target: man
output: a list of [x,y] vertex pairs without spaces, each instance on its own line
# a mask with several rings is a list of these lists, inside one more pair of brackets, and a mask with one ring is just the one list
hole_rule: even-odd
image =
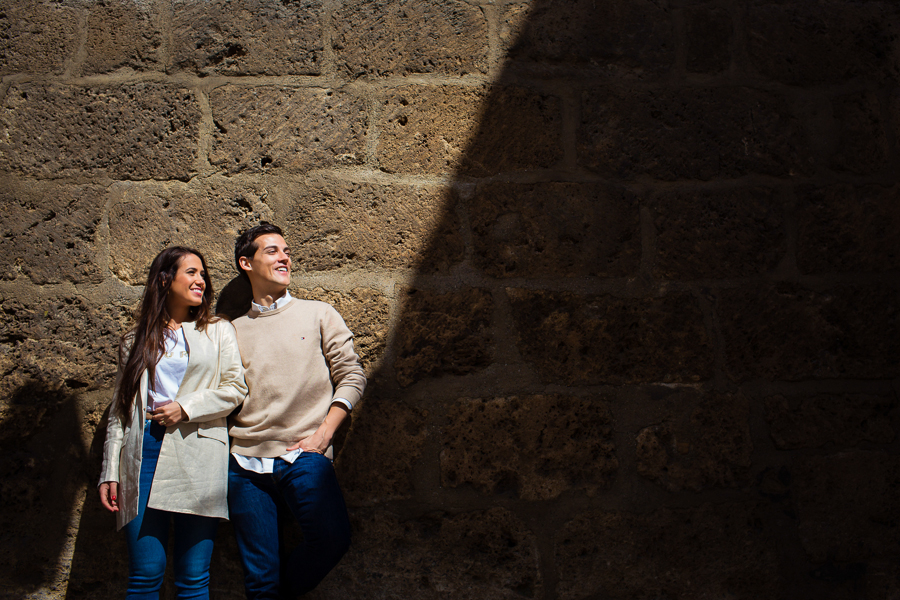
[[[363,393],[367,381],[353,346],[353,336],[336,310],[326,303],[294,299],[287,291],[291,276],[291,255],[280,228],[264,222],[240,235],[235,244],[235,262],[240,273],[250,279],[253,299],[251,311],[233,321],[249,390],[240,411],[229,418],[229,433],[232,438],[228,493],[229,509],[244,569],[246,595],[249,600],[292,598],[312,590],[337,563],[349,547],[350,527],[345,504],[331,463],[333,435]],[[286,517],[286,506],[301,525],[304,541],[294,550],[281,549],[280,520]]]

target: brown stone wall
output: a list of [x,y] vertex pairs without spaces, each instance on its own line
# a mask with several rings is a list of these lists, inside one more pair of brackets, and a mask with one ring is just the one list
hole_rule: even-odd
[[[118,336],[126,329],[151,257],[168,244],[187,243],[205,251],[219,291],[234,277],[230,246],[237,232],[264,219],[283,224],[296,254],[293,294],[334,303],[352,327],[371,384],[335,460],[355,527],[352,550],[310,598],[577,600],[599,599],[794,598],[886,600],[900,596],[900,440],[900,241],[900,5],[890,0],[0,0],[0,598],[119,598],[124,594],[125,544],[94,497]],[[212,597],[242,598],[241,574],[228,524],[217,539]],[[240,304],[240,286],[229,285],[221,306]]]

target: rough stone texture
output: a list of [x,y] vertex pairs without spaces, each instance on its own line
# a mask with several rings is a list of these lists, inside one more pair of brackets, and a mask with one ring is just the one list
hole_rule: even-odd
[[402,269],[417,268],[423,271],[445,271],[462,260],[464,250],[459,221],[454,210],[457,200],[455,190],[443,187],[369,184],[325,178],[317,178],[280,193],[286,197],[286,234],[295,256],[294,270],[323,271],[343,268],[372,269]]
[[856,174],[864,174],[878,172],[884,169],[889,153],[889,145],[882,116],[882,111],[878,96],[870,91],[834,98],[834,116],[838,130],[836,151],[831,160],[831,166],[838,171],[849,171]]
[[404,387],[422,379],[448,375],[465,375],[484,368],[491,363],[492,335],[490,329],[494,301],[488,291],[473,288],[463,289],[444,294],[422,290],[410,289],[405,291],[397,331],[395,369],[398,382]]
[[822,291],[815,291],[790,284],[784,283],[755,289],[730,289],[721,291],[718,311],[722,332],[729,376],[735,380],[762,378],[772,380],[799,380],[809,378],[893,378],[900,372],[900,343],[896,335],[900,313],[896,290],[873,287],[839,287]]
[[194,171],[200,119],[200,108],[194,93],[187,89],[154,83],[140,83],[107,87],[82,87],[50,84],[22,83],[11,87],[0,107],[0,170],[17,172],[38,178],[52,178],[91,175],[127,179],[188,179]]
[[450,488],[472,485],[481,493],[493,496],[511,495],[526,500],[549,500],[568,490],[584,490],[590,494],[609,487],[619,466],[612,437],[613,419],[603,401],[560,395],[518,396],[483,399],[461,399],[447,413],[447,425],[443,427],[443,448],[441,454],[441,485]]
[[514,170],[546,168],[554,165],[562,156],[559,145],[561,130],[560,106],[557,98],[538,94],[520,87],[500,86],[493,87],[407,86],[390,91],[383,99],[378,125],[380,131],[378,157],[380,168],[390,173],[440,174],[455,171],[462,175],[481,176]]
[[799,521],[799,536],[804,548],[815,561],[864,561],[874,556],[895,556],[900,549],[900,533],[897,518],[900,507],[897,491],[900,486],[900,457],[892,454],[859,451],[808,458],[794,471],[796,508]]
[[226,281],[235,275],[233,256],[234,240],[241,231],[262,221],[271,219],[271,211],[264,203],[266,195],[265,188],[260,184],[236,182],[216,178],[201,182],[186,184],[138,183],[117,183],[111,188],[112,204],[109,213],[110,269],[117,278],[130,285],[144,285],[152,259],[166,247],[172,245],[183,245],[194,248],[203,253],[216,289],[221,289],[220,282]]
[[646,0],[615,0],[599,3],[588,0],[551,0],[511,4],[503,7],[503,24],[500,41],[509,59],[542,63],[585,64],[599,67],[611,73],[622,72],[637,75],[652,74],[657,75],[666,72],[674,61],[675,40],[671,13],[664,4]]
[[8,178],[0,178],[0,204],[4,208],[0,214],[0,278],[15,279],[20,276],[28,277],[35,284],[59,283],[66,281],[99,283],[105,278],[103,257],[95,242],[105,200],[105,190],[99,186],[58,186]]
[[620,384],[640,382],[694,382],[708,380],[713,374],[713,360],[711,344],[696,300],[688,294],[671,294],[661,298],[637,299],[622,299],[604,295],[582,296],[568,293],[507,289],[518,336],[517,346],[526,361],[534,365],[543,380],[574,385],[597,384]]
[[248,88],[226,85],[209,92],[210,104],[215,125],[209,157],[210,163],[229,174],[241,172],[262,173],[273,171],[302,172],[313,168],[361,164],[365,158],[367,117],[365,102],[352,94],[317,88],[293,88],[281,86],[263,86]]
[[213,0],[175,0],[173,13],[171,67],[204,75],[315,75],[321,72],[324,47],[322,29],[324,12],[321,0]]
[[411,598],[431,598],[441,600],[464,600],[542,598],[544,585],[538,568],[536,539],[511,512],[501,508],[492,509],[454,515],[440,512],[404,518],[377,511],[355,511],[351,517],[355,537],[350,552],[319,588],[309,595],[311,600],[322,600],[343,596],[381,600],[401,600]]
[[892,442],[897,435],[891,420],[899,404],[895,396],[878,396],[858,394],[833,395],[828,393],[815,395],[786,397],[778,394],[765,399],[765,416],[770,428],[769,434],[778,448],[788,450],[819,447],[830,443],[840,447],[855,446],[864,441],[883,444]]
[[694,6],[685,9],[684,13],[687,42],[687,57],[686,64],[688,72],[701,73],[716,73],[727,69],[731,61],[731,46],[734,35],[733,17],[727,11],[717,7],[705,6]]
[[638,433],[636,441],[637,469],[638,473],[664,486],[670,491],[741,487],[746,484],[752,456],[753,446],[749,421],[749,402],[743,395],[719,394],[701,395],[691,390],[667,396],[665,414],[661,422],[645,428]]
[[558,598],[568,600],[600,597],[645,600],[661,598],[706,598],[753,599],[778,597],[780,575],[774,547],[762,525],[765,518],[758,506],[735,504],[707,505],[698,508],[678,510],[663,509],[647,514],[591,512],[580,515],[567,523],[557,536],[555,542],[555,560],[559,571]]
[[73,8],[50,2],[23,2],[15,0],[3,0],[0,4],[0,76],[18,73],[61,73],[67,61],[72,58],[77,48],[78,26],[78,12]]
[[360,2],[345,3],[336,10],[332,17],[333,34],[332,43],[338,68],[351,77],[363,75],[378,76],[432,73],[459,75],[487,72],[488,26],[482,8],[457,0],[428,0],[415,2],[407,0],[364,0]]
[[622,188],[598,184],[553,183],[531,184],[489,183],[478,186],[474,197],[466,202],[469,220],[474,234],[474,265],[493,277],[602,276],[624,276],[634,273],[640,265],[641,245],[639,207],[635,196]]
[[900,28],[896,3],[890,2],[845,3],[839,0],[814,0],[806,2],[777,2],[769,0],[755,0],[747,3],[746,15],[748,50],[752,64],[762,75],[790,84],[797,85],[838,82],[860,76],[880,80],[897,76],[898,35]]
[[899,193],[896,186],[837,184],[823,188],[805,187],[799,188],[797,259],[798,267],[802,273],[864,272],[875,273],[900,270],[900,238],[893,234],[900,226],[900,212],[897,207]]
[[802,128],[783,100],[772,93],[737,86],[703,89],[670,89],[642,92],[602,88],[589,89],[582,93],[582,113],[578,136],[579,163],[594,172],[609,177],[632,179],[646,175],[663,180],[738,177],[753,173],[777,176],[790,176],[808,171],[808,144]]
[[664,279],[698,279],[739,277],[769,272],[776,267],[787,251],[783,202],[772,189],[755,187],[711,191],[699,190],[685,190],[668,193],[656,198],[652,204],[657,238],[657,250],[654,275]]
[[161,14],[158,8],[152,4],[137,2],[133,0],[110,0],[93,4],[87,14],[87,30],[85,46],[85,58],[81,68],[84,74],[105,73],[126,67],[137,70],[160,70],[162,66],[159,50],[163,42],[163,34],[160,25]]

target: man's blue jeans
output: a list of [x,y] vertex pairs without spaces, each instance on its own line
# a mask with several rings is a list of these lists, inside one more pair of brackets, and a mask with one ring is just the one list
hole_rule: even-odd
[[[261,474],[243,469],[232,456],[229,465],[229,510],[245,574],[245,589],[248,600],[273,600],[296,597],[314,589],[339,561],[350,546],[350,525],[345,503],[330,460],[321,454],[302,452],[293,464],[275,458],[273,474]],[[292,551],[282,548],[279,517],[285,518],[286,507],[300,524],[304,541]]]
[[170,521],[174,518],[174,573],[178,599],[208,599],[209,569],[218,522],[217,518],[171,512],[146,508],[165,428],[155,422],[145,421],[139,489],[139,515],[123,528],[129,548],[129,577],[126,600],[158,600],[166,569],[166,554]]

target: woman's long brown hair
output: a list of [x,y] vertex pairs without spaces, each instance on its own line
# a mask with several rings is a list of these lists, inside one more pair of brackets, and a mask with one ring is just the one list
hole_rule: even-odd
[[184,256],[190,254],[196,255],[201,261],[205,286],[201,304],[190,309],[188,321],[196,321],[196,328],[203,331],[212,319],[210,312],[213,295],[213,289],[204,258],[198,250],[175,245],[160,252],[151,264],[140,306],[135,327],[123,336],[120,345],[120,356],[128,351],[128,358],[123,371],[115,401],[123,416],[130,419],[134,398],[139,389],[142,373],[147,370],[151,388],[155,379],[155,366],[165,350],[168,323],[170,319],[166,306],[167,295]]

